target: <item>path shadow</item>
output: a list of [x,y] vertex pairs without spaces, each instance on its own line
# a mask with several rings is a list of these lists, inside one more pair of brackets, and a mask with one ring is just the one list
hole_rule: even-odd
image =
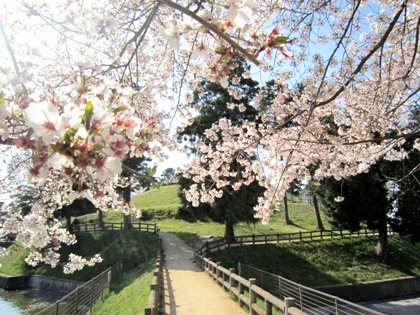
[[167,315],[175,315],[177,314],[176,309],[176,302],[169,272],[167,267],[165,266],[163,270],[164,292],[164,298],[163,296],[164,301],[162,309],[160,310],[160,314]]

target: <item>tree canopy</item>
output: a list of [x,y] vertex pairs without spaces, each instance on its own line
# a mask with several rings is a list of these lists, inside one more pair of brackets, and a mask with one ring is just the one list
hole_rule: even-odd
[[[235,56],[232,61],[235,70],[229,76],[229,81],[236,80],[232,85],[240,91],[241,99],[236,98],[230,94],[228,88],[223,88],[220,84],[204,80],[200,83],[198,88],[194,91],[194,97],[191,105],[199,112],[190,125],[179,133],[178,140],[188,146],[188,152],[199,157],[205,154],[194,146],[204,142],[210,146],[216,146],[218,142],[213,142],[207,138],[206,131],[221,119],[229,119],[233,125],[240,125],[244,120],[259,120],[258,112],[252,105],[253,99],[259,90],[258,82],[250,78],[243,78],[242,74],[250,68],[241,56]],[[264,190],[255,180],[237,189],[226,187],[223,191],[223,195],[207,205],[193,204],[185,199],[185,191],[187,195],[192,186],[202,185],[212,185],[210,178],[201,178],[199,174],[189,174],[179,182],[183,190],[181,197],[185,208],[189,208],[190,212],[202,217],[207,215],[213,219],[225,224],[225,240],[230,241],[234,240],[234,224],[243,221],[251,223],[255,222],[254,213],[254,208]],[[242,170],[241,164],[233,162],[224,170],[239,177]],[[255,154],[242,157],[252,161],[256,158]]]

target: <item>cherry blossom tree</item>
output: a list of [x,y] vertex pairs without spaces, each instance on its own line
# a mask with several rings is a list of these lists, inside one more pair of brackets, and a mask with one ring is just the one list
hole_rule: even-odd
[[[188,107],[193,91],[203,77],[220,84],[239,100],[242,94],[227,81],[230,71],[229,62],[234,55],[241,54],[256,68],[242,76],[266,77],[274,80],[275,97],[269,105],[263,103],[266,92],[261,91],[252,105],[261,112],[257,121],[245,121],[240,125],[232,125],[228,119],[222,119],[205,133],[207,138],[220,144],[210,147],[204,143],[196,144],[203,155],[192,163],[191,174],[198,184],[186,194],[192,202],[211,201],[228,185],[235,189],[257,180],[267,189],[256,208],[256,216],[267,222],[273,209],[272,204],[281,197],[292,180],[309,178],[308,165],[318,165],[314,180],[332,176],[339,179],[365,171],[380,158],[401,160],[409,153],[401,148],[407,136],[417,137],[413,149],[420,149],[419,130],[407,129],[411,119],[409,109],[418,105],[419,77],[418,47],[420,16],[417,0],[320,0],[303,2],[295,0],[274,1],[230,0],[201,1],[173,0],[73,0],[59,1],[19,0],[3,3],[0,15],[0,144],[22,148],[30,155],[25,167],[30,180],[43,188],[44,193],[25,217],[4,205],[9,220],[3,224],[2,231],[16,234],[18,240],[31,249],[28,262],[58,264],[57,251],[62,244],[76,241],[53,216],[55,210],[79,197],[87,197],[101,208],[100,204],[133,211],[127,204],[116,204],[115,188],[126,156],[163,158],[162,147],[174,148],[175,143],[169,136],[175,120],[182,119],[181,129],[192,120],[195,111]],[[73,256],[65,269],[68,273],[94,261]],[[331,135],[323,122],[325,116],[331,117],[339,128],[336,135]],[[244,170],[239,177],[225,169],[237,162]],[[210,178],[215,185],[200,185],[200,178]],[[242,158],[258,154],[257,162]],[[296,93],[297,82],[302,83],[304,90]],[[292,122],[293,127],[282,128]]]

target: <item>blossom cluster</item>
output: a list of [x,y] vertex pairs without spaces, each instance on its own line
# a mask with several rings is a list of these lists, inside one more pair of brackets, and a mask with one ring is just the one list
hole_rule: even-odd
[[96,255],[88,260],[79,256],[74,254],[70,254],[69,257],[69,262],[65,264],[63,268],[63,272],[66,274],[74,273],[74,272],[82,269],[86,266],[92,266],[98,263],[102,263],[102,258],[98,255]]

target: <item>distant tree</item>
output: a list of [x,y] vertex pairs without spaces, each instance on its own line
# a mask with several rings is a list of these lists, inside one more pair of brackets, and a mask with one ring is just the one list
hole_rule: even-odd
[[378,230],[379,236],[377,251],[378,257],[382,260],[387,260],[387,249],[388,245],[387,230],[388,215],[391,210],[391,206],[386,185],[385,187],[386,180],[383,176],[382,165],[379,163],[372,167],[368,173],[364,173],[339,181],[332,178],[323,181],[316,191],[320,196],[321,202],[326,213],[331,219],[332,226],[339,228],[348,229],[352,231],[356,231],[365,226],[370,229]]
[[[121,176],[124,183],[116,189],[128,205],[131,201],[131,193],[132,189],[131,182],[133,178],[136,178],[140,185],[148,187],[152,184],[144,178],[136,176],[136,174],[140,173],[142,174],[147,173],[147,166],[146,162],[151,161],[148,159],[137,157],[127,157],[123,162],[124,167]],[[123,218],[124,220],[124,229],[132,229],[132,220],[130,214],[124,214]]]
[[303,186],[301,181],[297,179],[294,179],[290,184],[288,190],[287,188],[287,193],[288,193],[292,196],[291,200],[293,203],[293,197],[299,197],[303,190]]
[[[178,134],[178,142],[186,142],[189,154],[200,156],[200,152],[192,145],[201,142],[210,143],[204,132],[221,119],[229,119],[235,126],[245,120],[258,120],[258,110],[251,105],[252,100],[259,90],[257,82],[250,78],[244,78],[243,73],[249,69],[242,56],[233,57],[231,62],[239,66],[230,74],[231,87],[235,88],[238,93],[238,97],[232,96],[230,92],[219,84],[205,80],[201,82],[198,89],[194,91],[194,97],[191,106],[197,110],[198,114],[190,125]],[[197,207],[193,207],[191,203],[186,200],[185,196],[181,194],[184,206],[196,215],[201,216],[207,214],[214,220],[225,223],[225,240],[234,240],[234,224],[241,221],[250,222],[255,222],[253,207],[257,204],[258,198],[265,190],[254,180],[248,185],[243,185],[237,190],[227,187],[223,189],[223,196],[210,204],[201,204]],[[232,162],[229,168],[230,172],[240,175],[243,169],[238,163]],[[183,177],[180,181],[181,187],[186,189],[196,182]],[[241,157],[250,160],[256,158],[251,155],[243,153]],[[206,185],[206,179],[200,183]]]
[[[404,146],[406,150],[410,152],[407,158],[400,162],[392,162],[392,170],[394,174],[394,179],[393,183],[396,189],[395,197],[394,198],[395,202],[394,206],[395,210],[391,216],[391,225],[392,229],[402,235],[408,235],[413,242],[420,242],[420,155],[420,151],[413,149],[416,137],[414,136],[406,139]],[[414,132],[419,129],[420,123],[420,110],[413,110],[413,118],[410,127]]]
[[[254,182],[249,185],[235,191],[226,189],[222,198],[217,198],[214,203],[210,204],[206,203],[201,203],[196,207],[186,200],[181,190],[179,194],[181,199],[183,210],[185,211],[194,217],[203,220],[209,218],[225,225],[224,238],[228,241],[235,241],[234,225],[239,222],[254,223],[258,222],[254,215],[253,208],[257,202],[259,197],[265,190],[256,182]],[[194,183],[191,179],[187,178],[181,176],[179,182],[181,188],[187,188]]]
[[[65,217],[66,219],[66,226],[69,231],[72,231],[72,226],[71,217],[75,217],[91,213],[96,213],[96,212],[100,215],[102,214],[102,210],[99,209],[94,205],[86,198],[80,199],[75,199],[71,204],[63,206],[57,213]],[[102,220],[99,218],[99,225],[103,224]]]
[[166,168],[162,173],[161,175],[160,184],[168,184],[175,183],[177,180],[176,176],[177,178],[176,170],[173,168]]
[[418,170],[415,174],[416,178],[410,176],[403,179],[398,183],[399,185],[400,191],[396,200],[396,211],[391,218],[391,225],[392,229],[402,235],[408,235],[413,242],[420,242],[420,183],[418,179],[420,177],[420,173]]

